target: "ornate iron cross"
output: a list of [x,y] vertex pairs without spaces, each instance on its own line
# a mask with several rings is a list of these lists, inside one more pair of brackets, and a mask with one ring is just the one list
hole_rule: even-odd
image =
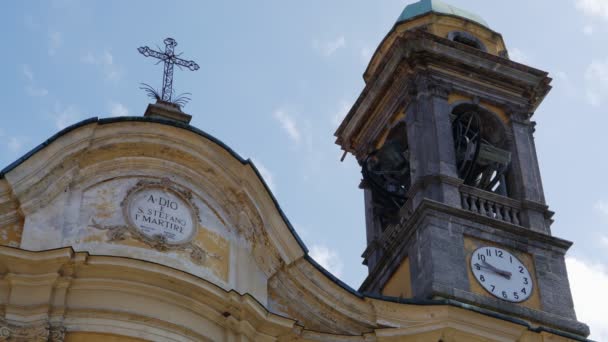
[[173,73],[174,65],[182,66],[194,71],[199,69],[199,65],[192,60],[188,61],[178,57],[182,54],[175,55],[174,49],[177,45],[177,42],[171,38],[167,38],[164,40],[165,46],[165,51],[161,52],[153,50],[146,46],[138,48],[138,51],[146,57],[153,57],[159,59],[159,63],[164,61],[164,74],[161,101],[172,102],[172,94],[173,90],[172,86],[173,80]]

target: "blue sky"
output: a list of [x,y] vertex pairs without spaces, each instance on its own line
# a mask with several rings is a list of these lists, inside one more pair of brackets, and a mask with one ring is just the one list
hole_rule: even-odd
[[[16,1],[4,4],[0,22],[3,45],[1,94],[0,165],[5,166],[67,125],[92,116],[142,115],[149,100],[137,86],[142,81],[160,89],[163,67],[138,54],[136,48],[145,45],[156,47],[168,36],[175,38],[183,58],[196,60],[201,67],[197,72],[175,70],[175,92],[192,92],[192,101],[184,109],[193,116],[192,124],[225,142],[244,157],[253,159],[314,257],[355,289],[367,273],[359,258],[365,246],[363,195],[357,187],[361,176],[352,156],[340,163],[340,150],[334,143],[333,132],[364,86],[361,76],[374,50],[399,15],[408,0],[365,1],[361,0],[257,1],[180,1],[171,6],[165,1]],[[553,234],[575,242],[569,254],[568,265],[579,318],[592,326],[594,339],[608,340],[608,319],[602,313],[608,301],[595,295],[608,288],[608,183],[602,180],[608,170],[604,149],[608,144],[607,123],[608,73],[608,0],[512,1],[450,0],[451,4],[480,14],[494,30],[502,33],[512,58],[550,72],[554,88],[534,116],[537,126],[536,141],[547,201],[556,213]]]

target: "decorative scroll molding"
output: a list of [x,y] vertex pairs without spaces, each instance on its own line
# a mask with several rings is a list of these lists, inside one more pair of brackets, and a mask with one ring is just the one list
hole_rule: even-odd
[[50,331],[49,342],[63,342],[65,339],[66,330],[65,327],[57,327],[51,326]]
[[5,321],[0,320],[0,341],[15,342],[63,342],[65,337],[65,327],[52,327],[46,323],[36,325],[20,326],[9,324]]
[[[107,231],[106,236],[109,242],[115,242],[131,238],[139,240],[157,251],[164,252],[173,250],[189,252],[192,261],[202,266],[207,263],[208,258],[212,258],[222,260],[221,256],[206,251],[199,246],[192,242],[192,238],[196,235],[200,218],[199,210],[192,200],[192,192],[183,189],[168,179],[164,178],[159,181],[140,181],[132,188],[128,192],[121,204],[123,211],[123,215],[127,224],[108,226],[101,224],[92,218],[89,226],[96,229]],[[160,234],[148,235],[141,231],[132,220],[129,210],[129,206],[135,195],[139,192],[147,189],[159,189],[175,195],[181,200],[185,202],[192,211],[192,231],[185,242],[173,242],[165,236]]]

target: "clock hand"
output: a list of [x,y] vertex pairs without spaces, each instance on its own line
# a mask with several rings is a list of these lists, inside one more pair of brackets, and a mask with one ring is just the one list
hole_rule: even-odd
[[483,260],[482,261],[483,267],[484,267],[506,278],[506,279],[510,279],[513,273],[499,269],[496,267],[488,263],[487,261]]

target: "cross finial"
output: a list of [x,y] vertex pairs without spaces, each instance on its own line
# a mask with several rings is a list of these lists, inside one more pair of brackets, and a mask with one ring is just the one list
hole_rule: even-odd
[[182,54],[175,55],[174,50],[178,43],[172,38],[167,38],[164,40],[165,46],[165,51],[163,52],[153,50],[146,46],[138,48],[139,52],[146,57],[151,57],[159,59],[158,63],[164,62],[164,71],[162,91],[160,97],[151,87],[145,88],[149,94],[159,100],[166,102],[174,103],[181,106],[187,102],[190,98],[184,97],[173,99],[172,95],[173,91],[173,71],[174,65],[187,68],[194,71],[199,69],[199,65],[192,60],[188,61],[178,57]]

